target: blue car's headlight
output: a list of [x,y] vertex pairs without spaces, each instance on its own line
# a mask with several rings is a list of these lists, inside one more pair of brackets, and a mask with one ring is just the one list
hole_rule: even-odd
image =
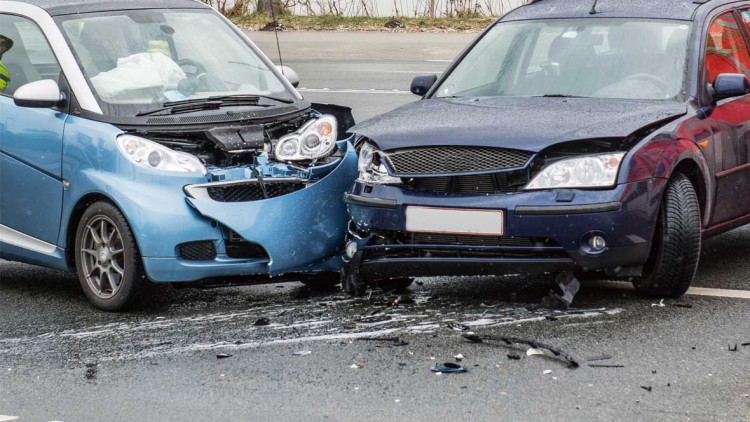
[[538,190],[562,188],[602,188],[611,187],[615,185],[619,169],[625,153],[623,152],[584,156],[562,160],[549,165],[545,168],[526,186],[524,190]]
[[134,164],[141,167],[173,172],[200,173],[205,176],[208,172],[202,162],[194,156],[186,153],[175,151],[155,142],[140,137],[124,134],[117,137],[117,143],[120,150],[127,159]]
[[382,153],[372,143],[366,142],[359,147],[359,176],[358,181],[366,183],[377,184],[402,184],[401,178],[390,176],[385,166],[382,162]]
[[283,137],[275,144],[275,158],[281,161],[299,161],[316,159],[325,157],[331,154],[335,147],[338,135],[337,130],[337,121],[335,117],[330,115],[323,115],[305,124],[301,129],[294,133]]

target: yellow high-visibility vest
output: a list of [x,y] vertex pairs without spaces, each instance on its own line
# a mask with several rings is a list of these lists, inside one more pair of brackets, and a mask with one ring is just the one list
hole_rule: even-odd
[[11,78],[10,79],[10,74],[4,66],[2,62],[0,60],[0,92],[4,92],[10,82]]
[[147,53],[161,53],[171,58],[171,54],[168,42],[163,40],[151,40],[148,44],[148,48]]

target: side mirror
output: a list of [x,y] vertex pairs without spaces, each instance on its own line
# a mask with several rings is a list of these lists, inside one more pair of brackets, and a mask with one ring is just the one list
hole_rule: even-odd
[[714,101],[735,97],[747,95],[750,91],[750,79],[743,74],[724,73],[718,75],[713,84],[713,93]]
[[295,88],[299,87],[300,79],[297,73],[292,69],[286,66],[277,66],[277,68],[285,77],[290,83]]
[[59,106],[63,104],[65,100],[65,95],[61,92],[57,83],[53,80],[48,79],[33,82],[23,85],[16,90],[13,97],[16,105],[21,107],[36,108],[50,108]]
[[437,81],[437,75],[432,75],[418,76],[413,79],[411,86],[411,92],[416,95],[425,96]]

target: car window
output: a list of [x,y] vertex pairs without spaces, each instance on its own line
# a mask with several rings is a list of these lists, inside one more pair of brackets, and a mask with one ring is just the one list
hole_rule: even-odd
[[58,80],[60,75],[60,67],[50,46],[41,30],[33,21],[17,16],[0,14],[0,64],[0,93],[6,95],[13,95],[20,86],[28,83],[46,79]]
[[727,12],[714,20],[710,26],[706,43],[705,68],[708,82],[712,84],[720,73],[742,73],[750,78],[750,57],[741,29],[732,12]]

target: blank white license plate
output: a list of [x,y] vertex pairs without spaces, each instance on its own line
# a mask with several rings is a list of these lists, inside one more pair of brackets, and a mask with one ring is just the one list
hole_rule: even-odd
[[446,233],[459,234],[494,235],[503,236],[503,211],[497,210],[477,210],[440,208],[409,206],[406,210],[406,231],[413,232]]

